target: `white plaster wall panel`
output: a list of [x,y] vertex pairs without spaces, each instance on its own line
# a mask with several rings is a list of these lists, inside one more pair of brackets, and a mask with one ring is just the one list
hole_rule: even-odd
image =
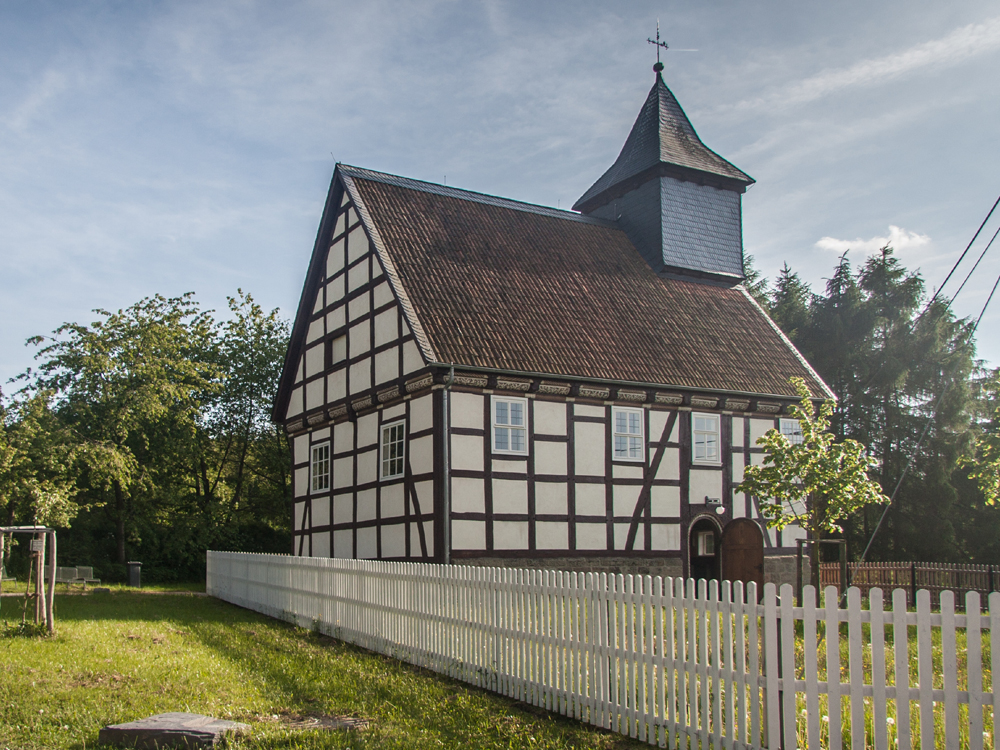
[[[630,524],[626,523],[614,523],[614,550],[625,550],[627,547],[627,542]],[[639,534],[644,532],[637,531],[636,538],[633,545],[633,549],[642,549],[644,545],[643,539]]]
[[305,356],[307,378],[318,374],[324,370],[324,354],[325,346],[322,342],[307,348]]
[[605,476],[605,430],[603,424],[581,422],[575,424],[575,465],[577,475],[588,476]]
[[651,549],[657,551],[669,551],[680,550],[681,546],[680,530],[680,526],[675,524],[651,524]]
[[325,403],[324,390],[324,378],[319,379],[306,384],[306,409],[311,410],[320,407]]
[[384,271],[380,262],[379,261],[377,256],[373,254],[372,269],[372,276],[373,280],[381,279],[384,275]]
[[410,403],[410,411],[409,426],[411,432],[418,432],[433,427],[433,403],[432,396],[428,394],[412,400]]
[[287,411],[287,417],[293,417],[303,412],[303,407],[302,402],[304,389],[301,385],[300,387],[294,388],[291,394]]
[[325,308],[325,288],[322,284],[318,290],[317,294],[314,301],[313,313],[314,315],[319,313]]
[[742,454],[734,454],[732,457],[732,480],[734,484],[741,482],[744,476],[744,458]]
[[535,485],[535,508],[537,514],[567,515],[568,510],[568,495],[566,482],[551,482],[537,481]]
[[[454,549],[463,550],[484,550],[486,546],[485,521],[455,520],[452,524],[452,545]],[[428,536],[428,545],[432,537]]]
[[[420,507],[421,513],[426,514],[433,512],[434,508],[433,502],[434,500],[434,485],[432,480],[414,483],[414,487]],[[416,512],[416,508],[411,508],[411,512]]]
[[741,518],[746,516],[745,497],[744,493],[733,493],[732,514],[733,518]]
[[493,525],[494,549],[501,550],[526,550],[528,546],[528,521],[495,521]]
[[329,497],[323,497],[321,498],[313,498],[311,505],[311,524],[313,528],[330,525],[330,501]]
[[584,404],[574,404],[574,416],[589,417],[606,418],[606,411],[604,407]]
[[370,347],[370,321],[366,320],[353,326],[349,330],[349,354],[352,359],[369,351]]
[[404,516],[405,512],[405,489],[402,482],[383,486],[380,493],[381,515],[382,519],[387,519]]
[[665,480],[676,480],[680,478],[680,449],[676,448],[666,448],[656,475],[656,479]]
[[311,343],[321,338],[325,335],[325,331],[324,318],[320,318],[311,322],[307,330],[306,341],[307,344]]
[[334,547],[333,553],[335,558],[346,559],[351,559],[354,557],[353,552],[353,531],[349,530],[336,530],[333,535]]
[[[411,557],[419,557],[423,554],[420,541],[420,524],[412,522],[409,526]],[[423,525],[428,555],[433,555],[433,526],[432,522],[425,522]]]
[[[326,295],[328,306],[336,305],[344,299],[346,295],[346,279],[345,275],[341,274],[327,283],[326,288]],[[343,317],[345,313],[345,309],[343,304],[336,308],[340,314],[340,325],[343,325]],[[329,328],[327,330],[334,330]]]
[[740,448],[744,447],[744,418],[734,416],[732,419],[732,426],[731,430],[732,438],[732,446],[735,447]]
[[752,418],[750,421],[750,441],[751,447],[757,447],[757,439],[764,436],[768,430],[773,429],[775,425],[773,420],[768,420]]
[[414,474],[420,474],[433,471],[433,436],[429,435],[415,440],[410,440],[406,448],[409,452],[409,462]]
[[[354,263],[359,258],[367,253],[369,249],[368,241],[363,231],[362,227],[359,225],[350,230],[347,236],[348,244],[348,264]],[[349,221],[349,226],[357,221],[357,215],[351,208],[351,218]]]
[[567,435],[566,426],[566,407],[565,403],[535,400],[533,406],[534,428],[535,434],[556,435],[563,436]]
[[312,534],[312,557],[326,558],[330,557],[330,532],[316,532]]
[[576,546],[578,550],[607,550],[607,538],[606,525],[602,523],[577,523],[575,528],[576,536]]
[[357,520],[360,522],[376,519],[376,493],[375,489],[368,489],[357,493]]
[[341,489],[350,487],[354,485],[353,474],[354,466],[353,457],[349,456],[344,458],[335,458],[333,462],[333,489]]
[[[432,557],[435,553],[435,547],[433,531],[433,522],[427,521],[423,523],[425,534],[427,554]],[[420,550],[419,542],[413,549]]]
[[359,453],[357,457],[357,484],[362,485],[370,482],[374,482],[377,478],[377,467],[378,451],[373,449],[363,453]]
[[460,435],[451,435],[451,461],[453,469],[483,471],[483,440],[482,436]]
[[314,443],[329,439],[330,435],[330,427],[326,427],[321,429],[316,430],[311,433],[312,441]]
[[396,404],[396,405],[383,409],[382,416],[383,423],[405,416],[405,404],[401,403]]
[[535,441],[533,445],[534,451],[533,457],[536,474],[567,475],[567,444],[539,441]]
[[615,485],[612,492],[613,502],[613,513],[615,517],[624,516],[630,516],[634,513],[635,508],[641,488],[639,485]]
[[342,305],[327,313],[326,320],[327,330],[330,332],[336,331],[346,325],[346,307]]
[[294,382],[297,384],[302,382],[303,378],[304,358],[300,358],[296,370],[296,374]]
[[340,454],[353,451],[354,443],[354,422],[346,421],[334,425],[333,432],[333,450],[334,454]]
[[649,434],[647,438],[650,441],[659,441],[663,430],[667,422],[671,412],[651,410],[649,412]]
[[526,469],[525,460],[509,459],[499,454],[493,454],[491,458],[493,472],[508,472],[512,473],[525,474]]
[[632,479],[642,479],[644,475],[642,464],[624,464],[614,463],[612,473],[613,478]]
[[750,454],[750,465],[762,465],[765,458],[765,454],[755,453]]
[[420,369],[424,366],[422,355],[416,345],[413,341],[408,341],[404,344],[403,351],[403,365],[404,375]]
[[722,499],[722,472],[718,470],[699,470],[691,469],[689,476],[689,504],[705,504],[705,497],[716,499]]
[[[332,244],[328,254],[326,268],[326,277],[331,277],[343,268],[344,262],[344,244],[343,237]],[[338,226],[342,232],[341,222],[343,222],[343,217],[341,216],[338,221]],[[335,229],[334,236],[338,233]]]
[[331,404],[347,397],[347,371],[345,367],[334,372],[327,376],[328,386],[328,399]]
[[363,294],[351,300],[348,304],[348,316],[350,321],[354,321],[367,314],[370,310],[369,301],[369,295]]
[[485,501],[484,480],[476,478],[452,477],[452,511],[457,513],[474,512],[480,513],[485,512]]
[[382,556],[386,558],[399,557],[404,557],[406,553],[405,544],[405,524],[394,524],[381,527],[381,542]]
[[377,529],[374,527],[364,527],[357,529],[357,544],[358,546],[356,558],[361,559],[372,559],[376,558],[378,554],[377,541]]
[[676,486],[657,486],[655,485],[650,488],[651,515],[655,517],[680,517],[680,488]]
[[[375,287],[373,293],[374,303],[374,307],[378,308],[394,300],[391,288],[387,282],[383,282]],[[381,265],[376,263],[379,273],[381,273]]]
[[450,395],[451,426],[458,428],[483,429],[484,419],[484,410],[483,397],[477,394],[453,392]]
[[398,329],[399,315],[397,308],[391,308],[376,315],[374,323],[374,337],[376,346],[380,346],[399,339]]
[[528,510],[528,490],[526,481],[501,479],[494,478],[492,482],[493,498],[493,507],[494,513],[511,513],[526,514]]
[[603,484],[576,484],[575,491],[575,501],[576,515],[601,516],[606,516],[606,492]]
[[347,290],[349,294],[364,285],[369,281],[369,270],[367,261],[363,261],[349,268],[347,272]]
[[294,459],[294,463],[301,463],[309,460],[309,446],[310,440],[308,435],[301,435],[293,439]]
[[337,524],[354,523],[354,499],[352,494],[345,495],[334,496],[333,501],[333,523]]
[[295,502],[293,510],[293,530],[298,531],[303,529],[303,515],[306,504],[305,502]]
[[[782,531],[781,537],[782,547],[795,547],[797,539],[807,539],[807,532],[799,526],[794,524],[785,527]],[[806,546],[802,548],[804,555],[808,554]]]
[[399,360],[397,347],[393,347],[385,351],[377,353],[375,357],[375,381],[376,385],[396,380],[399,376]]
[[356,394],[366,391],[371,388],[371,361],[368,357],[351,365],[349,369],[350,386],[351,394]]
[[342,335],[333,339],[330,343],[330,357],[332,365],[344,361],[347,357],[347,335]]
[[295,497],[306,495],[308,492],[309,467],[306,467],[295,469],[294,476],[294,481]]
[[540,521],[536,523],[536,548],[547,550],[565,550],[569,548],[568,535],[568,524],[564,522],[550,522]]

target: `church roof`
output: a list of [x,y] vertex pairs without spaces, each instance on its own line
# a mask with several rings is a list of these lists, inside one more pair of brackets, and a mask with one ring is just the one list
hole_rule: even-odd
[[633,189],[651,177],[664,174],[698,182],[706,182],[741,191],[754,182],[752,178],[707,147],[700,139],[677,100],[657,71],[654,84],[615,163],[589,188],[573,207],[577,210],[589,210]]
[[794,396],[788,377],[804,377],[817,397],[830,394],[827,388],[742,287],[716,286],[661,277],[651,270],[624,233],[613,224],[573,213],[341,165],[336,170],[354,203],[428,361],[507,371],[764,395]]

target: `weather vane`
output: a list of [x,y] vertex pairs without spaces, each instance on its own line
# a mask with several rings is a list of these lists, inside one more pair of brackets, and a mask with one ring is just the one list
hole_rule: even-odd
[[664,67],[660,59],[660,49],[669,49],[667,42],[661,41],[660,36],[659,20],[657,18],[656,35],[656,39],[649,38],[647,39],[648,43],[655,45],[657,53],[657,61],[654,67],[654,71],[658,73],[662,71]]

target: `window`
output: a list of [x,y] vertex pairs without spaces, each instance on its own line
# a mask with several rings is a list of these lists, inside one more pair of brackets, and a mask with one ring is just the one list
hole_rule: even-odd
[[320,492],[329,490],[330,486],[330,445],[328,442],[312,446],[311,455],[311,490],[314,492]]
[[711,531],[704,531],[696,533],[696,556],[715,556],[715,534]]
[[526,427],[527,399],[494,397],[492,402],[493,422],[493,452],[506,453],[527,454],[527,431]]
[[403,477],[404,472],[405,428],[405,423],[400,421],[394,423],[383,425],[381,429],[381,480]]
[[804,441],[800,422],[795,419],[780,419],[780,432],[793,444],[800,444]]
[[720,437],[719,415],[692,413],[693,433],[693,462],[703,464],[707,463],[716,464],[720,463],[720,453],[719,449]]
[[644,417],[642,409],[613,407],[613,422],[614,460],[644,461],[644,450],[643,429]]

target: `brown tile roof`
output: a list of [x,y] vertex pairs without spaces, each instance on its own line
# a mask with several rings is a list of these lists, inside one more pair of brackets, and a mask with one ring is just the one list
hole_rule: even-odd
[[395,274],[439,362],[515,371],[759,394],[794,395],[788,383],[789,376],[805,377],[818,396],[824,393],[820,381],[742,289],[662,278],[651,270],[623,233],[612,225],[575,214],[342,166],[395,268]]

